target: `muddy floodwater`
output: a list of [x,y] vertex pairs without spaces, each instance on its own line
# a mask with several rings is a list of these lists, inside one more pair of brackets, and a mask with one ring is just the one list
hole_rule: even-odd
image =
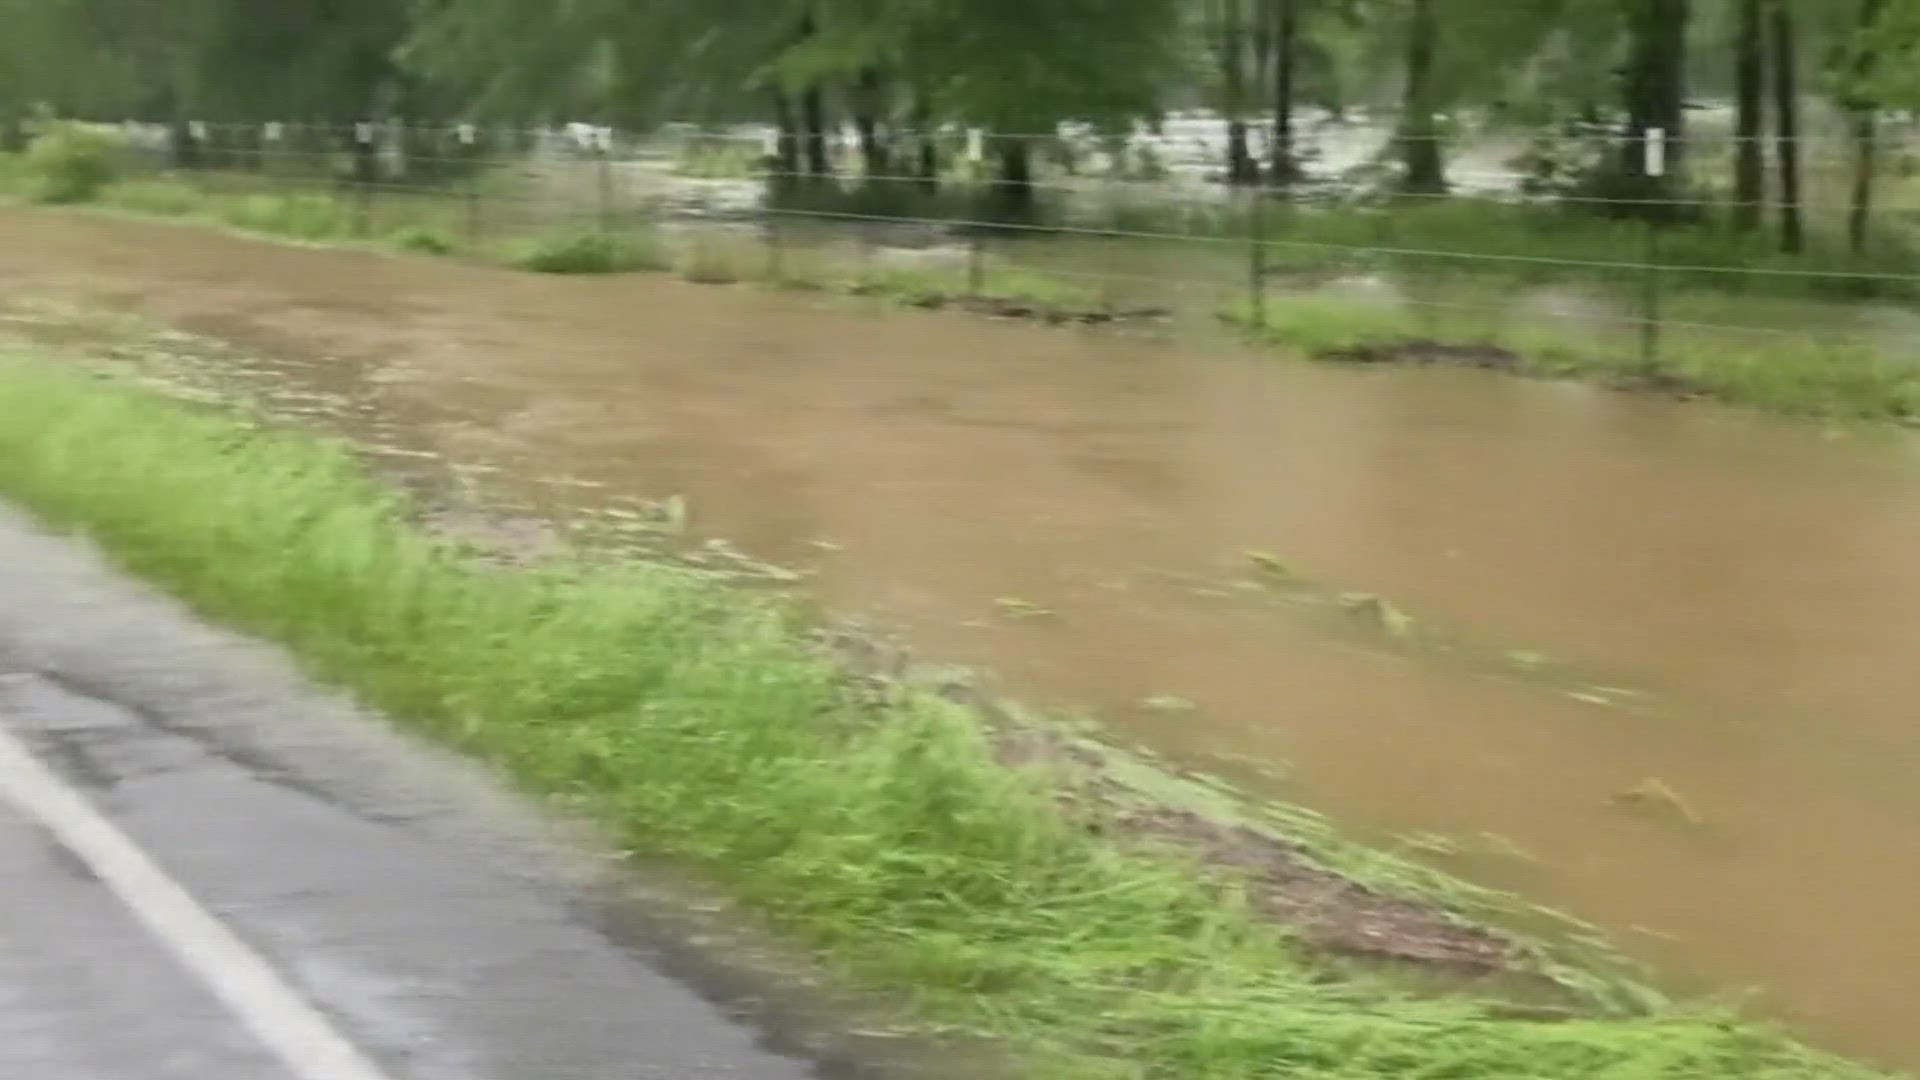
[[[1446,371],[1350,371],[1253,360],[1223,345],[1066,331],[649,277],[552,280],[438,262],[273,246],[187,229],[9,212],[0,217],[0,291],[107,303],[234,342],[267,359],[287,385],[349,403],[363,432],[438,455],[525,497],[607,502],[684,494],[696,532],[808,571],[824,605],[898,630],[925,656],[986,669],[1022,698],[1082,710],[1176,760],[1256,778],[1372,837],[1476,838],[1452,865],[1599,923],[1683,990],[1756,988],[1756,1005],[1843,1049],[1920,1067],[1920,672],[1920,447],[1904,433],[1844,430],[1580,387]],[[1480,645],[1431,653],[1266,596],[1272,565],[1331,593],[1383,598],[1372,608]],[[1582,673],[1590,689],[1525,675],[1544,663]]]

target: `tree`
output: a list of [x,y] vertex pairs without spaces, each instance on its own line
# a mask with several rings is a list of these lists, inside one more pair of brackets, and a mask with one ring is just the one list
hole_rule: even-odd
[[1158,114],[1163,93],[1184,68],[1180,39],[1183,17],[1181,0],[894,0],[901,8],[918,8],[912,20],[913,51],[927,67],[922,74],[937,111],[1002,134],[994,143],[1000,166],[999,200],[1008,212],[1025,212],[1033,207],[1032,139],[1017,136],[1052,132],[1062,120],[1079,119],[1112,129]]
[[1403,165],[1402,185],[1406,191],[1416,193],[1437,193],[1445,191],[1446,187],[1438,121],[1439,97],[1435,68],[1439,29],[1434,0],[1410,0],[1411,12],[1408,23],[1405,83],[1400,141]]
[[1763,141],[1765,134],[1766,64],[1766,38],[1763,0],[1737,0],[1739,23],[1735,48],[1736,62],[1736,103],[1733,222],[1737,230],[1749,233],[1759,226],[1765,195],[1765,159]]
[[1879,114],[1882,107],[1876,83],[1888,43],[1881,39],[1881,28],[1889,6],[1884,0],[1860,0],[1855,27],[1839,59],[1839,99],[1842,110],[1847,114],[1854,150],[1848,220],[1849,249],[1856,255],[1864,252],[1868,244],[1879,155]]
[[1268,168],[1272,181],[1277,184],[1291,183],[1299,177],[1294,121],[1302,51],[1300,47],[1302,0],[1263,0],[1263,17],[1266,22],[1273,96],[1273,121]]
[[1402,72],[1401,123],[1392,147],[1400,165],[1400,187],[1409,192],[1438,193],[1447,189],[1445,167],[1447,128],[1442,116],[1462,106],[1493,100],[1524,78],[1527,61],[1541,51],[1562,19],[1586,0],[1508,0],[1499,4],[1480,0],[1372,0],[1353,9],[1372,44],[1375,64],[1391,64]]
[[1920,109],[1920,5],[1909,3],[1890,3],[1882,6],[1876,17],[1856,32],[1858,47],[1871,51],[1873,61],[1859,91],[1886,107]]
[[1249,147],[1249,130],[1245,115],[1249,102],[1247,90],[1249,61],[1253,60],[1256,70],[1264,61],[1258,40],[1258,21],[1250,25],[1242,0],[1206,0],[1203,33],[1210,39],[1219,76],[1217,101],[1227,126],[1227,179],[1233,184],[1246,184],[1259,180],[1260,169]]
[[1781,242],[1784,251],[1799,254],[1805,247],[1801,179],[1802,147],[1799,120],[1799,89],[1797,43],[1794,16],[1788,0],[1772,0],[1769,15],[1769,34],[1772,47],[1774,100],[1776,116],[1776,149],[1780,179]]
[[[1671,219],[1677,207],[1676,195],[1685,174],[1685,104],[1687,64],[1687,39],[1692,12],[1691,0],[1632,0],[1626,22],[1628,55],[1622,81],[1627,128],[1608,193],[1622,201],[1622,205],[1659,220]],[[1665,166],[1656,172],[1649,166],[1659,159]],[[1665,142],[1658,150],[1653,144],[1657,136]]]

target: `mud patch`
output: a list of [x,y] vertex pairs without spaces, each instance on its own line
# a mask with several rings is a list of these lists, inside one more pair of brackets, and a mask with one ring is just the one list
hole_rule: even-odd
[[1515,371],[1522,366],[1521,356],[1511,351],[1494,345],[1462,345],[1422,339],[1382,344],[1361,345],[1324,350],[1317,354],[1320,359],[1341,363],[1449,366],[1501,371]]
[[902,296],[896,291],[880,285],[854,285],[846,290],[852,296],[892,296],[908,306],[924,310],[951,310],[995,318],[1035,322],[1056,326],[1074,325],[1089,326],[1139,325],[1166,322],[1172,318],[1172,309],[1162,307],[1110,307],[1092,308],[1053,304],[1042,301],[926,292]]

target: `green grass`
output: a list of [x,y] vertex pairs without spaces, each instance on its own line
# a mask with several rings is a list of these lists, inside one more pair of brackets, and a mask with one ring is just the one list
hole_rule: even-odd
[[298,240],[321,241],[349,235],[354,231],[354,215],[351,208],[331,195],[312,193],[289,194],[250,194],[216,202],[217,214],[227,224],[242,230]]
[[1873,1074],[1723,1015],[1684,1013],[1544,1022],[1505,1018],[1462,996],[1417,996],[1359,974],[1341,978],[1234,901],[1232,884],[1176,857],[1123,852],[1070,821],[1038,776],[997,766],[973,716],[936,698],[904,694],[878,712],[853,704],[840,674],[805,643],[791,614],[663,566],[566,559],[526,570],[490,566],[414,529],[396,496],[358,471],[346,450],[199,411],[33,360],[0,361],[0,491],[56,523],[85,530],[130,569],[174,589],[211,616],[286,643],[321,678],[353,689],[386,712],[487,760],[527,787],[598,823],[633,850],[685,860],[776,926],[829,956],[847,979],[893,993],[916,1018],[1000,1038],[1040,1077],[1227,1080],[1581,1078],[1597,1080],[1803,1080]]
[[506,248],[505,262],[515,268],[532,272],[552,274],[598,274],[665,269],[668,265],[667,258],[648,237],[619,235],[595,231],[578,230],[557,232],[511,243]]
[[200,189],[180,179],[167,177],[122,180],[109,186],[100,195],[101,204],[135,213],[157,216],[184,216],[199,212],[207,206],[208,198]]
[[1632,384],[1653,382],[1783,414],[1845,419],[1913,421],[1920,418],[1920,364],[1890,357],[1855,335],[1725,330],[1753,319],[1753,298],[1695,296],[1670,300],[1652,364],[1644,363],[1639,325],[1509,314],[1480,293],[1478,303],[1459,303],[1459,292],[1452,301],[1410,306],[1392,300],[1322,294],[1270,300],[1258,320],[1244,303],[1233,305],[1226,315],[1262,341],[1317,356],[1348,349],[1385,348],[1421,342],[1503,348],[1515,354],[1520,371],[1536,375]]
[[[1884,226],[1874,249],[1857,257],[1846,252],[1841,236],[1816,233],[1804,255],[1783,254],[1771,233],[1740,234],[1715,221],[1662,231],[1656,240],[1641,222],[1551,204],[1516,204],[1462,196],[1439,200],[1380,200],[1340,203],[1266,204],[1260,232],[1268,241],[1267,261],[1274,269],[1327,272],[1390,271],[1530,282],[1613,279],[1615,284],[1631,284],[1632,272],[1592,264],[1635,266],[1652,262],[1666,267],[1661,277],[1667,290],[1841,299],[1910,298],[1920,294],[1920,282],[1851,277],[1847,274],[1920,276],[1920,249],[1906,231]],[[1084,223],[1129,232],[1186,234],[1239,240],[1253,234],[1250,213],[1243,205],[1134,201],[1096,207]]]
[[443,256],[453,254],[459,245],[443,231],[424,225],[408,225],[396,231],[386,238],[392,245],[401,250],[418,254]]

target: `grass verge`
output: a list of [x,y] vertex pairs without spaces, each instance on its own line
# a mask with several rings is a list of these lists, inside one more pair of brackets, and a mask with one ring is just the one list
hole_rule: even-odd
[[1229,308],[1225,318],[1249,331],[1257,340],[1327,359],[1357,361],[1454,362],[1542,377],[1578,379],[1623,387],[1707,397],[1788,415],[1907,422],[1920,421],[1920,364],[1891,358],[1860,336],[1743,329],[1736,324],[1739,299],[1696,297],[1674,299],[1650,360],[1645,356],[1641,324],[1617,319],[1529,315],[1475,303],[1437,303],[1413,307],[1393,299],[1320,294],[1271,300],[1257,317],[1242,303]]
[[861,702],[782,609],[663,566],[567,558],[520,570],[490,565],[415,529],[398,497],[359,471],[346,449],[200,411],[29,358],[0,359],[0,494],[96,538],[127,567],[175,590],[210,615],[284,642],[316,673],[427,732],[486,758],[522,784],[605,826],[624,845],[695,864],[780,928],[825,951],[852,980],[897,991],[915,1017],[1002,1039],[1032,1064],[1030,1075],[1065,1078],[1608,1078],[1618,1080],[1864,1078],[1875,1074],[1726,1015],[1677,1012],[1629,1018],[1518,1019],[1462,995],[1415,996],[1361,973],[1341,976],[1237,900],[1236,882],[1175,855],[1126,851],[1075,823],[1038,773],[999,765],[975,716],[931,695]]

